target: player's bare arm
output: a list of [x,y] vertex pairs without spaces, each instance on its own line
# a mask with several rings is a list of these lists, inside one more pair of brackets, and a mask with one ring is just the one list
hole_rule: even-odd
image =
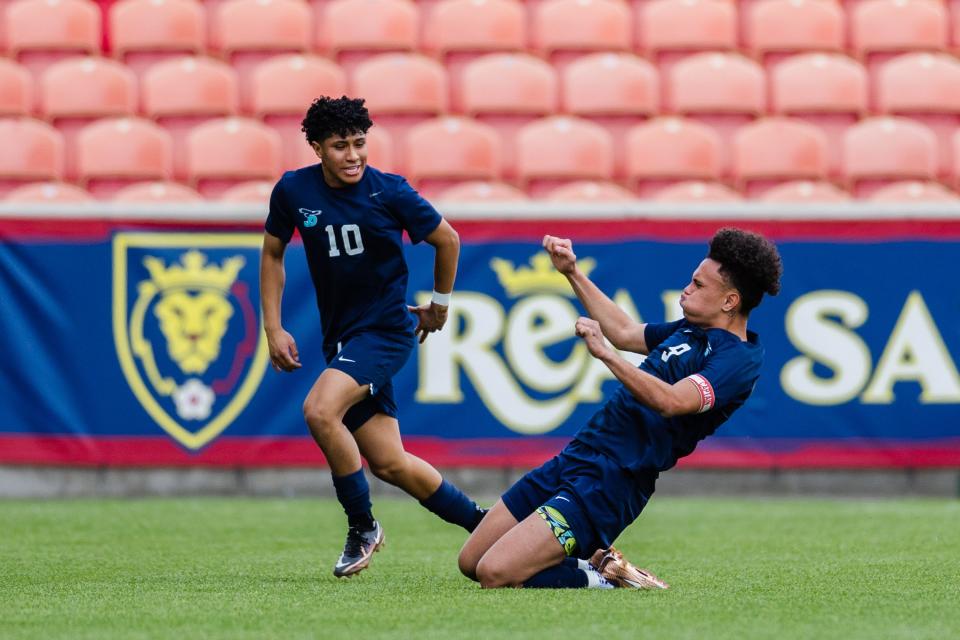
[[418,322],[415,332],[422,344],[429,333],[441,330],[447,319],[449,304],[443,304],[442,297],[448,295],[452,292],[456,276],[460,247],[459,235],[445,219],[424,240],[435,248],[434,277],[434,298],[431,302],[418,306],[409,306],[410,311],[417,316]]
[[275,370],[291,372],[301,367],[297,347],[293,337],[283,329],[281,321],[281,301],[285,281],[284,258],[286,243],[269,233],[265,233],[261,254],[260,277],[261,302],[264,320],[264,327],[267,338],[271,362]]
[[577,296],[586,309],[590,317],[598,321],[602,332],[617,349],[644,354],[648,353],[645,341],[645,323],[638,323],[631,318],[592,282],[578,267],[571,240],[548,235],[543,238],[543,246],[550,256],[555,268],[567,278]]
[[599,323],[593,319],[581,317],[576,324],[576,334],[583,339],[591,355],[603,362],[623,385],[642,403],[666,417],[696,413],[701,409],[701,396],[694,383],[689,379],[685,378],[672,385],[649,374],[622,358],[605,343]]

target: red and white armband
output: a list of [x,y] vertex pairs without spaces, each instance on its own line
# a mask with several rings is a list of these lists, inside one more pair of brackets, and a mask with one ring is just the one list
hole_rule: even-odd
[[700,407],[697,413],[702,413],[708,411],[714,407],[716,398],[712,385],[706,378],[699,374],[693,374],[686,377],[693,382],[699,393],[700,399]]

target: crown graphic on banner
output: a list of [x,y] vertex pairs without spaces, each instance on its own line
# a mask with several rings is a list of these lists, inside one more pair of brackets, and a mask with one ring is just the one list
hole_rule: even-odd
[[207,258],[204,254],[196,250],[191,250],[182,255],[181,265],[171,265],[168,269],[162,260],[152,256],[146,257],[143,262],[151,277],[152,282],[161,290],[176,289],[195,289],[199,288],[214,289],[227,292],[233,284],[245,263],[243,256],[236,256],[226,259],[221,267],[213,265],[206,266]]
[[[568,296],[574,295],[572,290],[565,276],[553,268],[549,255],[545,252],[539,252],[530,258],[529,262],[531,266],[514,266],[513,262],[500,258],[492,259],[490,265],[496,274],[498,279],[510,297],[517,297],[530,293],[556,293]],[[588,275],[596,266],[595,260],[590,258],[578,261],[578,265],[581,271]]]

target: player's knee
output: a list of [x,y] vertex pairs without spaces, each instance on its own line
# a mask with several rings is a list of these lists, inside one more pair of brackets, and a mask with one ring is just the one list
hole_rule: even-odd
[[477,572],[477,560],[473,554],[468,552],[466,549],[462,549],[458,557],[458,566],[461,574],[473,581],[478,581]]
[[495,560],[489,559],[485,556],[476,564],[476,579],[479,581],[482,588],[497,588],[509,586],[513,583],[513,581],[508,568]]
[[327,406],[323,403],[308,398],[304,403],[303,408],[303,412],[304,418],[311,431],[316,437],[321,438],[340,426],[340,421],[338,416]]
[[397,457],[379,461],[369,461],[371,472],[379,479],[390,484],[396,485],[404,479],[409,470],[409,466],[405,456]]

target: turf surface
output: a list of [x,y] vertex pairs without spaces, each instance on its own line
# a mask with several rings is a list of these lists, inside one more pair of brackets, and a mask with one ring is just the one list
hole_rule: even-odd
[[617,543],[627,557],[659,574],[673,586],[666,592],[571,590],[482,590],[458,574],[455,558],[465,534],[435,519],[410,500],[377,500],[376,511],[387,531],[387,545],[366,572],[350,580],[335,580],[330,570],[342,546],[345,522],[337,504],[328,500],[185,499],[181,500],[88,500],[40,502],[0,502],[0,638],[326,638],[538,638],[790,639],[959,638],[960,630],[960,501],[899,501],[726,500],[656,499]]

